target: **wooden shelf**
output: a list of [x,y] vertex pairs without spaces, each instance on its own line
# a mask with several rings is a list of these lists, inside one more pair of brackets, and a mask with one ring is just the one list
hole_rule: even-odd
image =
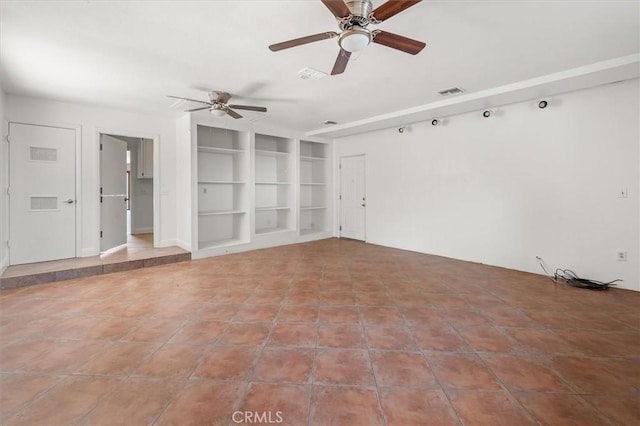
[[200,216],[209,216],[224,215],[228,215],[245,214],[246,212],[247,211],[235,210],[230,210],[228,211],[206,211],[198,212],[199,217]]
[[287,156],[291,154],[288,152],[273,151],[269,150],[264,150],[256,149],[255,151],[256,155],[271,156]]
[[219,154],[230,154],[228,155],[240,154],[244,152],[244,150],[239,149],[223,148],[203,146],[198,146],[198,152],[206,153]]
[[228,238],[230,239],[225,239],[205,241],[199,241],[198,245],[200,250],[214,248],[222,247],[241,244],[247,243],[248,242],[239,238]]
[[198,181],[198,184],[244,184],[247,182],[241,181]]
[[280,227],[269,227],[271,228],[266,228],[256,229],[256,234],[264,234],[280,232],[291,231],[291,229]]
[[326,232],[321,229],[310,228],[300,229],[300,235],[306,235],[324,232]]
[[301,160],[306,161],[324,161],[327,159],[324,157],[320,157],[306,156],[302,156],[301,154],[300,158]]
[[259,185],[291,185],[291,182],[257,182],[254,184]]
[[290,207],[288,206],[276,206],[272,207],[256,207],[255,211],[269,211],[286,210],[290,210]]
[[328,207],[324,206],[302,206],[301,205],[300,210],[318,210],[325,209]]

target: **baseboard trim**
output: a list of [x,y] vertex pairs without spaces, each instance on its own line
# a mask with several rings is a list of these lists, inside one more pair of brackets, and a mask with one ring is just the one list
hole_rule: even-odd
[[174,239],[172,245],[176,245],[181,248],[185,250],[190,252],[192,251],[191,246],[191,245],[179,239]]
[[80,252],[79,257],[88,257],[97,256],[100,254],[99,250],[98,250],[94,248],[82,248]]
[[183,241],[178,239],[166,239],[168,240],[163,240],[159,242],[158,247],[162,247],[177,246],[187,251],[191,252],[191,247]]
[[153,232],[153,228],[140,228],[138,229],[132,230],[131,234],[135,235],[136,234],[146,234],[151,233]]

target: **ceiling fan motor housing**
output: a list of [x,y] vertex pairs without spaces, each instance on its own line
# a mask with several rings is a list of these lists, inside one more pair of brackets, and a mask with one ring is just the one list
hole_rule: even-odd
[[370,22],[368,17],[372,10],[372,4],[370,0],[353,0],[345,2],[351,14],[340,20],[339,25],[342,31],[339,37],[339,44],[344,51],[353,52],[360,51],[370,43],[373,37],[370,30],[366,28]]
[[[372,4],[370,0],[351,0],[345,2],[352,15],[349,20],[350,21],[345,23],[347,27],[355,25],[362,27],[366,27],[370,22],[368,18],[372,10]],[[349,28],[342,28],[347,29]]]

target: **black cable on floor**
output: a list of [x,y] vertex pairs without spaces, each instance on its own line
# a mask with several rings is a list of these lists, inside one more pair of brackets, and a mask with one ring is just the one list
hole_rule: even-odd
[[535,256],[546,275],[555,282],[558,283],[558,280],[562,280],[568,285],[579,288],[600,291],[607,290],[617,282],[622,282],[622,280],[618,279],[608,282],[604,282],[582,278],[580,278],[573,270],[557,268],[552,277],[546,267],[541,257]]
[[563,269],[557,268],[554,274],[554,279],[560,279],[564,280],[567,284],[578,288],[582,288],[592,290],[600,290],[598,291],[607,290],[610,286],[614,286],[616,282],[620,282],[623,280],[618,279],[608,282],[604,282],[582,278],[579,277],[574,271],[567,269]]

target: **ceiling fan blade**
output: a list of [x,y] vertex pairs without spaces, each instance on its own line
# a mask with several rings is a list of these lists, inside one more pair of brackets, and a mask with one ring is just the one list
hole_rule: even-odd
[[204,103],[202,104],[213,105],[209,102],[199,100],[182,97],[180,97],[168,95],[167,97],[171,98],[180,99],[193,102]]
[[235,119],[239,119],[243,117],[242,116],[236,112],[232,110],[227,108],[225,111],[226,111],[228,115],[229,115]]
[[228,105],[229,108],[239,109],[242,110],[246,110],[262,112],[267,112],[267,108],[263,107],[250,106],[240,105]]
[[204,107],[202,107],[186,110],[184,111],[187,112],[192,112],[208,109],[210,109],[210,107],[208,106]]
[[346,51],[342,48],[339,53],[333,68],[330,75],[335,75],[340,74],[344,72],[350,58],[351,52]]
[[372,13],[373,18],[378,22],[382,22],[397,14],[410,7],[420,2],[422,0],[390,0],[375,9]]
[[343,0],[321,0],[323,4],[327,7],[336,18],[343,18],[349,16],[351,13],[349,9]]
[[414,55],[420,52],[426,45],[425,43],[392,33],[381,31],[375,31],[374,33],[373,42],[379,44],[395,49]]
[[335,32],[326,32],[317,34],[299,38],[275,44],[269,46],[269,49],[274,52],[318,41],[333,38],[339,35]]
[[216,92],[217,94],[216,102],[226,104],[232,96],[232,95],[226,92]]

